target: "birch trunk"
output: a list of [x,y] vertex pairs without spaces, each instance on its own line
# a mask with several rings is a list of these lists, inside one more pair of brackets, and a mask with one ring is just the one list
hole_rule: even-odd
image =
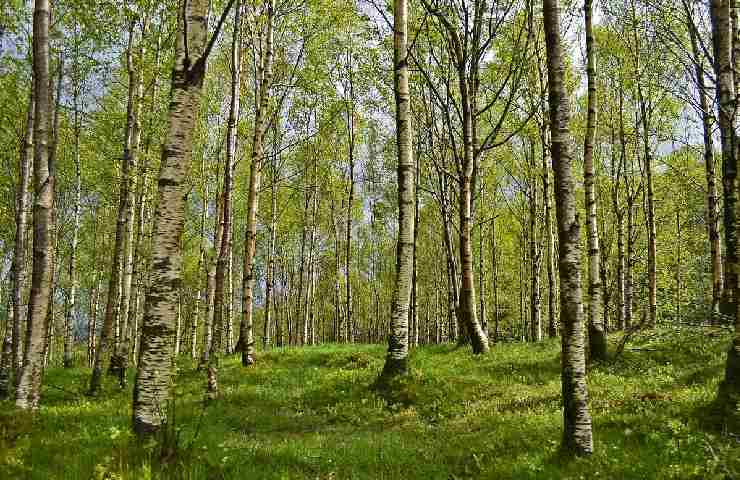
[[158,185],[158,198],[155,216],[151,258],[151,285],[148,290],[145,303],[139,364],[133,398],[133,429],[140,437],[156,433],[167,420],[166,415],[172,381],[172,344],[176,326],[178,295],[181,284],[182,255],[181,241],[184,225],[185,195],[189,187],[188,175],[190,166],[193,135],[208,54],[206,46],[208,3],[204,0],[192,0],[184,4],[177,35],[171,85],[171,98],[168,111],[167,132],[163,147]]
[[552,221],[552,209],[550,196],[550,171],[549,160],[547,152],[547,136],[546,127],[542,127],[540,136],[542,147],[542,168],[543,190],[543,212],[545,219],[545,229],[544,233],[545,237],[547,269],[548,293],[548,338],[556,338],[558,334],[557,290],[557,284],[555,280],[555,248]]
[[231,228],[232,181],[237,144],[236,131],[240,110],[241,56],[241,3],[238,1],[234,16],[231,58],[232,72],[230,93],[231,99],[227,127],[226,150],[226,162],[224,170],[223,191],[223,206],[221,214],[222,236],[216,267],[214,313],[213,330],[214,334],[208,368],[209,388],[209,393],[212,397],[218,393],[213,389],[218,385],[215,381],[219,364],[219,357],[223,352],[224,317],[225,285],[230,256]]
[[311,223],[309,235],[308,286],[308,293],[303,313],[303,321],[305,333],[309,336],[307,343],[311,345],[315,344],[315,332],[313,307],[315,302],[315,265],[316,261],[315,254],[316,230],[316,223],[318,207],[318,161],[314,158],[313,163],[312,185],[311,192]]
[[[126,64],[129,75],[126,128],[119,183],[119,199],[113,256],[108,288],[108,294],[104,320],[101,332],[100,340],[96,353],[88,393],[95,396],[100,392],[102,381],[102,369],[110,348],[111,335],[114,334],[114,356],[118,357],[119,344],[122,329],[120,311],[124,286],[124,264],[127,260],[126,248],[129,237],[130,190],[133,155],[136,129],[135,124],[136,85],[133,70],[133,22],[129,30],[128,44],[126,54]],[[117,372],[118,358],[111,361],[110,372]]]
[[[117,373],[121,387],[125,387],[130,345],[129,341],[132,282],[134,277],[135,249],[135,224],[137,208],[136,201],[138,197],[136,187],[136,178],[140,172],[138,165],[141,134],[140,110],[143,97],[143,72],[140,64],[136,70],[132,51],[127,61],[127,66],[129,78],[129,89],[134,92],[130,99],[133,103],[130,109],[131,118],[126,121],[131,123],[131,135],[130,148],[128,154],[128,173],[126,189],[125,213],[126,217],[125,226],[125,238],[123,258],[120,302],[119,309],[120,338],[115,351],[116,368],[111,368],[112,372]],[[139,62],[143,61],[144,29],[140,41]],[[130,33],[133,37],[133,22]]]
[[488,339],[482,329],[477,317],[475,301],[475,285],[473,269],[472,241],[471,237],[472,225],[472,181],[473,169],[472,112],[470,102],[467,96],[467,86],[465,80],[460,80],[461,97],[463,116],[464,156],[460,181],[459,204],[459,229],[461,279],[460,298],[457,313],[457,318],[466,330],[471,341],[474,353],[479,354],[489,352]]
[[607,344],[606,331],[601,312],[602,302],[602,286],[600,276],[601,265],[595,189],[595,174],[593,154],[596,124],[597,107],[596,102],[596,75],[593,26],[593,0],[585,0],[585,25],[588,87],[587,94],[587,112],[586,131],[584,143],[584,178],[588,244],[588,284],[589,296],[588,323],[589,355],[591,360],[604,360],[607,355]]
[[710,109],[705,78],[703,55],[698,46],[696,29],[691,17],[692,13],[689,9],[688,4],[684,3],[688,19],[687,23],[690,36],[696,81],[699,98],[700,115],[703,129],[704,157],[707,187],[706,199],[707,205],[707,230],[710,246],[710,253],[712,277],[712,322],[716,324],[720,320],[719,316],[724,287],[721,241],[719,226],[719,204],[715,170],[714,145],[712,135],[713,111]]
[[249,366],[254,363],[253,314],[253,302],[255,278],[254,265],[256,246],[257,212],[258,208],[264,150],[264,138],[268,123],[268,103],[273,77],[273,28],[275,4],[275,0],[266,0],[266,25],[264,37],[264,56],[260,58],[256,86],[256,103],[249,186],[247,201],[247,215],[244,262],[243,271],[243,288],[242,303],[243,315],[240,326],[240,332],[238,346],[242,354],[242,366]]
[[29,189],[31,184],[32,164],[34,157],[34,134],[35,106],[34,85],[32,85],[28,101],[25,131],[20,157],[19,172],[19,182],[17,188],[15,220],[16,226],[13,263],[12,302],[13,309],[12,324],[12,367],[15,377],[15,385],[19,381],[23,360],[23,345],[21,341],[22,331],[28,315],[28,306],[24,301],[24,291],[27,280],[27,259],[28,249],[26,232],[28,225],[28,212],[31,202],[31,195]]
[[214,250],[213,257],[208,260],[206,276],[206,306],[202,352],[200,366],[205,367],[209,364],[214,342],[214,320],[215,292],[216,282],[215,282],[217,258],[221,248],[223,235],[223,225],[221,220],[222,216],[222,196],[216,191],[216,204],[214,224]]
[[73,220],[73,230],[70,253],[68,274],[70,285],[70,289],[67,301],[65,317],[64,357],[63,364],[66,369],[72,367],[72,355],[74,336],[74,322],[77,306],[78,273],[76,268],[80,221],[81,199],[81,170],[80,147],[80,133],[81,129],[78,108],[79,87],[75,83],[74,92],[74,131],[75,145],[74,150],[75,172],[75,180]]
[[735,87],[738,80],[734,75],[732,53],[733,49],[732,28],[730,16],[732,2],[728,0],[711,0],[710,9],[714,48],[717,101],[719,105],[719,123],[722,143],[723,173],[724,222],[725,232],[725,280],[724,291],[726,300],[722,310],[733,319],[735,334],[731,345],[728,350],[725,371],[725,377],[719,388],[719,400],[725,401],[734,409],[740,396],[740,311],[740,304],[737,300],[738,292],[738,248],[736,224],[737,178],[737,141],[735,129],[735,122],[737,103]]
[[271,156],[272,162],[271,169],[272,173],[271,186],[270,190],[271,194],[271,203],[269,233],[268,258],[268,266],[266,276],[265,309],[265,316],[263,334],[263,344],[266,346],[270,345],[270,331],[273,316],[276,316],[274,312],[275,307],[274,294],[275,270],[275,253],[277,229],[277,177],[276,172],[275,157]]
[[34,5],[33,34],[33,62],[35,98],[34,111],[34,156],[33,169],[35,197],[33,216],[33,263],[27,322],[27,348],[24,354],[24,361],[16,391],[16,406],[22,409],[37,409],[39,401],[48,310],[51,302],[53,249],[52,240],[54,183],[53,168],[50,162],[49,141],[50,100],[49,89],[49,40],[50,4],[48,0],[35,0]]
[[[541,305],[540,286],[541,251],[537,236],[537,229],[538,197],[536,177],[533,175],[530,181],[529,215],[530,225],[529,239],[530,261],[531,268],[530,273],[530,334],[532,342],[542,342],[542,336]],[[535,162],[534,159],[534,146],[532,143],[531,148],[531,168],[534,169]]]
[[[298,315],[301,321],[299,340],[302,345],[307,344],[308,332],[308,319],[304,304],[307,300],[308,294],[304,293],[307,283],[305,280],[306,274],[306,245],[308,234],[308,230],[310,197],[306,183],[308,172],[308,162],[304,164],[303,179],[304,201],[301,234],[299,276],[298,301]],[[277,147],[277,140],[278,134],[276,121],[275,138],[275,146]]]
[[415,167],[412,149],[412,141],[407,44],[407,27],[408,17],[406,0],[394,0],[394,88],[396,107],[396,136],[398,161],[397,168],[399,223],[398,237],[396,249],[396,271],[392,301],[388,352],[381,377],[388,378],[408,373],[408,324],[412,277],[415,222],[414,208],[415,190]]
[[736,220],[737,186],[737,171],[736,154],[737,140],[735,130],[736,102],[732,53],[732,40],[730,6],[731,0],[711,0],[710,7],[714,60],[714,71],[716,79],[716,99],[719,106],[718,122],[720,133],[722,156],[723,212],[724,242],[725,246],[724,283],[724,300],[721,306],[722,313],[736,319],[736,301],[738,281],[738,261]]
[[543,0],[543,10],[548,70],[552,154],[555,177],[556,211],[558,224],[562,338],[562,390],[564,406],[564,447],[579,455],[589,455],[593,452],[592,435],[592,423],[589,411],[585,364],[582,297],[580,272],[581,260],[580,229],[577,213],[575,183],[572,171],[572,162],[569,146],[571,139],[569,128],[570,107],[564,83],[564,56],[560,34],[560,12],[557,0]]
[[[208,268],[206,264],[206,252],[205,254],[206,245],[205,234],[208,205],[208,184],[205,174],[205,154],[201,158],[201,164],[200,169],[203,182],[202,186],[200,234],[199,257],[197,273],[199,288],[196,301],[193,321],[191,325],[191,358],[194,363],[198,357],[197,347],[198,331],[198,320],[200,316],[200,309],[206,298],[206,294],[208,281],[203,282],[203,270],[207,272]],[[207,335],[204,327],[204,342],[202,346],[202,352],[207,349],[208,345],[205,339]],[[207,309],[203,309],[205,313]]]

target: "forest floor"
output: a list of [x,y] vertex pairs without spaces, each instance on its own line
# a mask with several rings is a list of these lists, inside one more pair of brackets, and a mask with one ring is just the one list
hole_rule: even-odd
[[559,451],[562,424],[558,342],[497,345],[488,356],[474,357],[469,350],[448,345],[419,348],[412,353],[413,373],[403,386],[403,394],[390,404],[369,389],[382,367],[384,347],[351,345],[277,349],[260,353],[256,367],[244,370],[235,356],[224,360],[220,373],[221,398],[203,407],[204,373],[194,371],[188,362],[181,362],[168,440],[159,443],[137,443],[130,433],[131,387],[120,391],[109,378],[104,398],[91,399],[82,395],[88,380],[89,369],[52,369],[46,373],[41,410],[34,419],[18,413],[10,402],[0,403],[0,479],[140,479],[144,478],[241,479],[306,479],[621,478],[647,479],[670,478],[740,478],[740,443],[707,414],[723,372],[724,355],[730,336],[721,330],[688,328],[656,331],[636,337],[622,357],[589,369],[590,404],[594,420],[595,454],[587,459],[567,460]]

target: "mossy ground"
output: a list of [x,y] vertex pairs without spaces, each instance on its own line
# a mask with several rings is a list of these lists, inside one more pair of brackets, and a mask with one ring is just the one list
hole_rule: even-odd
[[164,449],[153,442],[140,443],[129,434],[131,389],[120,390],[109,377],[101,398],[85,398],[89,369],[51,369],[46,375],[41,410],[33,419],[16,411],[10,402],[0,403],[0,478],[67,479],[113,478],[272,479],[305,479],[622,478],[648,479],[671,478],[740,478],[740,443],[710,411],[721,375],[729,334],[706,329],[659,330],[637,337],[621,358],[590,367],[589,382],[596,454],[587,459],[570,459],[559,452],[562,425],[558,342],[498,345],[486,356],[474,357],[469,350],[447,345],[415,349],[411,359],[412,373],[399,384],[402,390],[390,404],[369,388],[383,367],[383,346],[330,346],[278,349],[259,354],[255,368],[242,369],[236,356],[225,360],[220,371],[221,398],[203,407],[204,373],[193,371],[189,361],[180,362],[170,436]]

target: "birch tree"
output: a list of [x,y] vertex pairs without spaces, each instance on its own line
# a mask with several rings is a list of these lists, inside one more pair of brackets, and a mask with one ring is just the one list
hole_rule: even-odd
[[191,160],[193,134],[208,57],[234,0],[227,5],[212,36],[208,40],[208,3],[204,0],[193,0],[184,4],[179,18],[171,85],[171,96],[167,117],[167,133],[162,150],[151,253],[152,278],[145,302],[139,365],[134,386],[132,428],[137,435],[146,436],[156,433],[166,421],[167,403],[170,397],[172,374],[172,354],[177,318],[178,297],[181,283],[182,249],[181,239],[184,226],[185,197],[188,187],[188,176]]
[[563,445],[578,455],[590,455],[593,451],[591,417],[589,411],[585,364],[582,297],[580,271],[581,254],[580,227],[576,210],[575,187],[569,143],[571,139],[569,128],[570,106],[564,82],[565,61],[560,28],[560,8],[557,0],[543,0],[549,95],[551,135],[551,148],[554,168],[555,190],[559,246],[559,266],[561,301],[562,349],[562,391],[564,407],[564,424]]

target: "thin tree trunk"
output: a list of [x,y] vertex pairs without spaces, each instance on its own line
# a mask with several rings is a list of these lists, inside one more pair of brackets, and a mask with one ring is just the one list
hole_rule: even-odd
[[217,256],[220,251],[223,237],[222,218],[222,195],[217,191],[215,195],[216,203],[214,222],[214,253],[212,257],[208,259],[208,264],[206,272],[206,305],[202,352],[201,357],[200,367],[204,367],[209,364],[213,346],[214,326],[215,282]]
[[[129,237],[128,230],[130,214],[129,193],[131,182],[130,177],[134,160],[135,127],[136,81],[133,71],[133,21],[129,30],[129,36],[126,54],[126,62],[129,76],[126,129],[120,175],[119,186],[119,199],[113,256],[108,288],[108,296],[99,345],[96,351],[89,389],[89,395],[97,395],[101,388],[103,363],[107,358],[111,334],[114,334],[114,352],[117,356],[121,332],[121,319],[120,312],[124,282],[124,264],[127,260],[126,247]],[[119,363],[118,358],[114,358],[111,364],[111,371],[117,371]]]
[[[305,301],[307,300],[308,294],[304,294],[304,289],[307,289],[307,282],[304,280],[306,276],[306,245],[308,234],[308,225],[309,219],[310,195],[306,183],[308,172],[308,161],[304,163],[303,179],[304,201],[301,234],[299,276],[298,301],[297,307],[298,315],[301,320],[299,342],[303,345],[307,344],[308,332],[308,319],[304,305]],[[276,127],[275,136],[275,141],[276,153],[278,148],[277,141],[278,133]]]
[[[225,315],[226,319],[225,324],[225,343],[224,350],[225,354],[231,354],[233,351],[233,312],[235,291],[233,277],[234,277],[233,258],[233,235],[232,235],[229,242],[228,249],[228,260],[226,278],[227,276],[226,297],[225,304],[226,310]],[[233,208],[231,218],[229,221],[233,228]]]
[[304,310],[304,330],[310,335],[308,343],[312,345],[315,344],[315,334],[314,315],[315,293],[316,257],[315,249],[316,235],[316,225],[318,209],[318,160],[314,157],[313,162],[312,189],[311,198],[312,203],[311,224],[309,236],[309,269],[308,273],[309,283],[309,293]]
[[542,156],[543,201],[544,214],[545,220],[545,239],[547,262],[548,296],[548,338],[554,338],[558,336],[557,291],[557,284],[555,280],[555,249],[552,222],[550,191],[550,169],[547,151],[547,134],[544,126],[541,132]]
[[[199,255],[197,274],[199,288],[198,290],[193,321],[191,325],[191,359],[195,362],[197,357],[198,320],[200,316],[200,310],[201,306],[206,300],[208,284],[207,280],[209,267],[206,263],[206,243],[205,236],[206,222],[208,210],[208,182],[205,171],[206,156],[204,153],[201,158],[200,174],[203,182],[202,186],[200,234]],[[202,352],[206,352],[210,345],[206,340],[207,335],[204,326],[204,341],[202,347]],[[206,280],[204,285],[203,278],[204,269]],[[207,308],[202,309],[207,315]],[[207,357],[203,363],[207,362]]]
[[635,233],[634,216],[634,199],[629,199],[627,207],[627,250],[625,272],[625,328],[631,328],[633,323],[634,281],[633,277]]
[[342,320],[340,302],[340,286],[339,282],[340,274],[340,257],[339,252],[340,245],[337,222],[335,214],[335,208],[334,201],[332,198],[331,209],[331,218],[334,240],[335,261],[334,266],[335,279],[334,284],[334,341],[341,342],[343,329],[342,328]]
[[[537,231],[538,195],[537,180],[534,174],[530,181],[529,216],[529,237],[530,263],[531,267],[530,274],[530,327],[531,341],[538,342],[542,341],[541,301],[540,292],[540,281],[541,251],[537,236]],[[535,163],[535,154],[533,142],[530,146],[531,169],[534,169]]]
[[682,255],[681,244],[681,234],[682,236],[681,226],[680,211],[681,207],[680,203],[676,202],[676,234],[677,238],[676,245],[676,271],[675,275],[676,283],[676,295],[675,299],[676,323],[677,325],[681,320],[681,259]]
[[451,340],[456,340],[458,336],[457,325],[457,313],[460,295],[458,285],[458,278],[456,258],[452,237],[451,216],[449,212],[449,191],[445,172],[437,171],[440,183],[441,201],[441,211],[444,233],[444,240],[447,263],[448,291],[448,321],[451,327],[448,333]]
[[181,291],[178,295],[176,320],[175,339],[173,358],[173,363],[176,363],[177,359],[179,356],[181,348],[182,332],[182,295]]
[[16,392],[16,405],[22,409],[37,409],[39,400],[43,363],[47,317],[51,301],[53,256],[52,244],[54,181],[54,166],[50,163],[49,138],[50,103],[49,88],[49,39],[50,5],[48,0],[35,0],[34,5],[33,33],[33,61],[35,97],[34,134],[34,186],[35,196],[33,218],[34,229],[32,278],[27,321],[27,348],[24,355],[24,362]]
[[77,249],[79,236],[81,201],[81,170],[80,147],[80,132],[81,128],[78,108],[79,86],[75,83],[73,96],[74,120],[74,130],[75,146],[74,150],[75,172],[75,197],[73,215],[73,233],[70,252],[68,276],[70,283],[70,289],[67,301],[65,316],[64,367],[71,368],[73,362],[72,355],[74,336],[74,321],[77,305],[78,274],[76,266],[77,258]]
[[0,353],[0,400],[8,400],[11,391],[12,369],[12,331],[13,327],[12,322],[13,307],[12,302],[12,295],[7,298],[8,303],[7,310],[9,314],[5,323],[5,327],[2,344],[2,350]]
[[[136,365],[138,361],[138,348],[140,336],[140,314],[142,306],[142,294],[145,290],[148,271],[148,266],[144,257],[144,245],[149,236],[146,231],[147,219],[151,217],[151,210],[148,205],[149,171],[150,151],[155,131],[153,124],[156,115],[150,115],[142,154],[143,160],[137,173],[136,192],[136,236],[133,248],[134,260],[132,276],[133,281],[127,323],[129,324],[128,335],[130,362]],[[160,63],[161,25],[155,38],[156,42],[155,53],[155,65],[158,70]],[[150,95],[150,105],[157,101],[159,89],[159,81],[155,75]],[[149,17],[145,16],[142,29],[142,39],[147,38],[149,23]],[[139,57],[144,59],[145,49],[145,41],[140,44]],[[139,127],[144,116],[140,106],[137,118]],[[143,78],[144,72],[140,70],[139,87],[143,87]]]
[[461,93],[461,98],[463,117],[464,156],[460,177],[459,206],[459,230],[461,278],[460,298],[457,313],[457,318],[466,329],[472,344],[473,352],[477,354],[485,353],[489,351],[488,339],[481,327],[477,317],[476,310],[471,231],[472,227],[472,179],[474,163],[472,120],[473,113],[468,92],[467,83],[462,76],[458,75],[460,79],[459,86]]
[[268,259],[268,266],[266,276],[265,307],[265,315],[263,337],[263,345],[267,347],[270,343],[270,331],[273,315],[277,317],[274,312],[275,306],[274,293],[275,271],[275,255],[277,228],[277,194],[278,196],[276,168],[277,169],[275,156],[271,155],[271,184],[270,188],[271,196],[271,204],[269,230]]
[[[234,15],[234,23],[232,39],[231,62],[231,99],[227,127],[226,150],[226,156],[223,185],[223,207],[220,214],[222,235],[216,264],[214,312],[213,329],[213,340],[208,367],[208,393],[212,398],[218,394],[216,377],[219,364],[219,358],[223,351],[224,322],[225,318],[224,310],[226,274],[229,266],[231,237],[232,181],[237,144],[236,131],[240,108],[241,50],[241,2],[237,2]],[[229,295],[228,302],[232,301]]]
[[29,94],[25,132],[23,142],[20,149],[19,178],[16,195],[16,209],[15,216],[16,226],[13,265],[12,300],[13,309],[12,326],[12,366],[14,373],[16,387],[20,377],[24,354],[23,344],[21,340],[24,325],[27,320],[28,312],[28,306],[24,301],[24,291],[27,280],[27,259],[28,249],[26,232],[28,225],[28,212],[31,202],[31,196],[29,189],[31,184],[32,166],[34,159],[34,128],[35,110],[34,81]]
[[557,0],[543,0],[543,10],[548,67],[550,118],[552,138],[551,147],[555,177],[556,210],[558,224],[562,337],[562,391],[564,406],[564,428],[563,445],[578,455],[587,455],[593,452],[591,417],[589,411],[586,378],[583,326],[583,312],[580,271],[581,261],[580,228],[577,217],[576,192],[572,169],[572,162],[569,145],[571,135],[569,131],[569,103],[564,83],[564,64],[560,33],[560,14]]
[[92,367],[94,363],[95,352],[96,348],[96,334],[98,319],[98,307],[101,288],[102,290],[102,279],[99,273],[96,269],[93,276],[93,291],[91,295],[89,316],[88,323],[88,366]]
[[714,71],[716,79],[716,99],[719,106],[718,124],[720,132],[722,155],[723,213],[724,241],[725,245],[724,284],[724,301],[721,307],[722,313],[737,318],[736,301],[738,281],[737,265],[738,261],[736,221],[737,179],[736,151],[737,141],[735,130],[736,102],[732,56],[732,39],[730,9],[731,0],[710,0],[710,12],[712,28],[714,63]]
[[243,317],[241,321],[238,347],[242,354],[242,366],[248,366],[254,364],[253,316],[253,302],[255,278],[254,265],[256,250],[256,241],[257,215],[263,158],[264,154],[264,139],[269,117],[268,112],[268,103],[273,76],[273,27],[275,4],[275,0],[266,0],[266,28],[264,38],[264,56],[260,58],[257,84],[254,134],[253,138],[249,186],[247,202],[247,216],[243,278],[243,290],[242,301]]
[[[61,270],[61,265],[57,265],[57,259],[61,258],[58,251],[58,240],[59,232],[56,214],[56,199],[52,194],[51,217],[51,223],[49,227],[51,234],[51,259],[50,263],[51,273],[50,299],[47,316],[47,335],[44,350],[43,368],[47,367],[54,356],[54,341],[57,333],[55,322],[55,304],[56,292],[59,288],[59,280],[57,272]],[[57,68],[56,86],[50,79],[49,89],[50,99],[54,104],[51,126],[51,137],[48,152],[49,176],[55,178],[57,149],[59,142],[61,99],[62,84],[64,73],[64,53],[60,50]],[[30,330],[27,335],[30,339]]]
[[493,342],[498,343],[500,339],[500,319],[498,273],[498,240],[496,230],[497,217],[495,207],[495,195],[494,198],[494,204],[493,217],[491,227],[492,255],[492,281],[494,317]]
[[706,197],[707,207],[707,229],[710,246],[710,253],[712,277],[712,322],[716,324],[719,320],[720,306],[723,295],[724,285],[721,242],[719,227],[719,204],[715,169],[714,148],[712,134],[713,113],[710,109],[705,78],[703,56],[699,49],[697,41],[697,34],[688,4],[684,2],[684,6],[687,10],[688,26],[692,48],[697,88],[699,97],[700,116],[703,128],[704,158],[707,187]]
[[[141,105],[143,98],[143,75],[142,64],[137,71],[134,65],[133,54],[127,60],[127,66],[129,78],[129,88],[133,90],[133,95],[130,99],[133,103],[130,111],[131,119],[126,120],[131,122],[131,138],[128,156],[129,161],[126,191],[127,195],[125,209],[126,220],[125,227],[125,239],[123,259],[120,302],[119,309],[120,337],[115,354],[118,366],[116,371],[121,387],[125,386],[127,365],[130,348],[130,326],[129,322],[130,318],[132,285],[135,268],[135,226],[137,207],[136,202],[138,197],[136,188],[137,184],[136,177],[141,173],[138,164],[141,139]],[[143,28],[140,40],[139,54],[140,64],[144,59],[144,36],[146,28]],[[134,23],[132,23],[130,34],[133,35]]]
[[409,322],[411,326],[410,331],[410,346],[418,346],[419,327],[418,276],[418,251],[417,247],[418,243],[419,225],[419,198],[418,194],[419,190],[420,174],[420,156],[416,156],[415,170],[414,207],[414,225],[413,248],[413,262],[412,285]]
[[600,276],[601,265],[595,189],[595,174],[593,154],[597,111],[596,85],[595,48],[592,22],[593,12],[593,0],[585,0],[585,25],[588,87],[587,94],[587,112],[586,131],[584,143],[584,179],[587,222],[588,252],[588,290],[589,294],[588,323],[589,355],[591,360],[604,360],[607,355],[607,343],[606,330],[600,310],[602,306],[602,286]]

